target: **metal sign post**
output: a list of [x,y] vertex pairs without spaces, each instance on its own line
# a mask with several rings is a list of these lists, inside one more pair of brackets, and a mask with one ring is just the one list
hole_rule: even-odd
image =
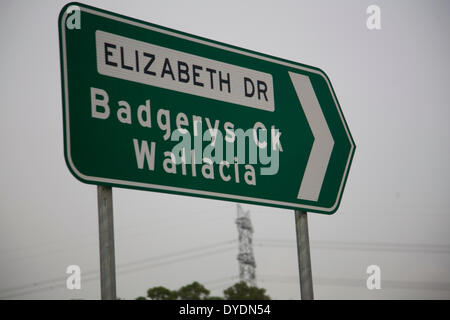
[[116,298],[115,263],[114,244],[113,210],[112,193],[112,188],[110,187],[98,185],[97,188],[98,203],[99,225],[99,238],[100,260],[101,295],[101,300],[115,300]]
[[313,289],[312,274],[310,252],[309,238],[308,229],[307,212],[298,210],[295,210],[295,217],[297,240],[298,258],[299,268],[300,284],[301,300],[313,300]]

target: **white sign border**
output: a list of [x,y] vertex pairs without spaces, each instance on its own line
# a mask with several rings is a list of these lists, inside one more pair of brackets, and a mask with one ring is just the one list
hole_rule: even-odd
[[64,7],[68,8],[72,5],[77,5],[81,11],[138,27],[162,33],[179,38],[239,54],[286,66],[304,71],[315,73],[323,77],[327,84],[347,135],[349,141],[351,146],[344,172],[335,202],[331,208],[324,207],[264,199],[199,190],[167,186],[122,180],[88,176],[80,172],[75,166],[71,158],[70,137],[69,105],[68,92],[66,44],[66,25],[67,9],[61,18],[61,32],[62,38],[64,89],[65,112],[66,138],[66,145],[67,159],[72,170],[80,178],[89,181],[110,184],[116,184],[146,189],[163,190],[182,193],[199,195],[244,201],[259,204],[264,204],[302,209],[307,209],[316,210],[324,212],[333,212],[336,208],[340,201],[344,183],[347,177],[351,160],[355,147],[354,143],[340,109],[337,100],[327,77],[321,71],[297,65],[237,49],[228,47],[222,45],[180,34],[131,20],[87,8],[76,3],[70,3]]

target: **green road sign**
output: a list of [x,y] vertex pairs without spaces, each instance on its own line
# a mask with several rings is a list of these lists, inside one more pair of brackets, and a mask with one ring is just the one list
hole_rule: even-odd
[[62,9],[59,19],[65,158],[71,173],[82,182],[242,202],[331,214],[338,208],[354,153],[355,145],[328,77],[320,69],[209,40],[77,3],[70,3]]

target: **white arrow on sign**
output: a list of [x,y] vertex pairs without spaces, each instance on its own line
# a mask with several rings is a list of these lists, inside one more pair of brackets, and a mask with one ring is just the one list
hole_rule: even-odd
[[288,72],[312,132],[314,140],[304,174],[300,187],[297,198],[302,200],[317,201],[321,190],[324,178],[329,162],[334,145],[334,141],[313,88],[309,76]]

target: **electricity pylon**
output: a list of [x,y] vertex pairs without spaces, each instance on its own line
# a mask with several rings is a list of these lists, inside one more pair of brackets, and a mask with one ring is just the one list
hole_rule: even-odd
[[250,218],[249,211],[244,211],[238,203],[237,208],[237,216],[236,223],[238,231],[239,239],[239,253],[237,257],[239,264],[239,275],[240,281],[244,281],[250,286],[256,286],[256,266],[255,259],[253,253],[253,247],[252,243],[253,229]]

